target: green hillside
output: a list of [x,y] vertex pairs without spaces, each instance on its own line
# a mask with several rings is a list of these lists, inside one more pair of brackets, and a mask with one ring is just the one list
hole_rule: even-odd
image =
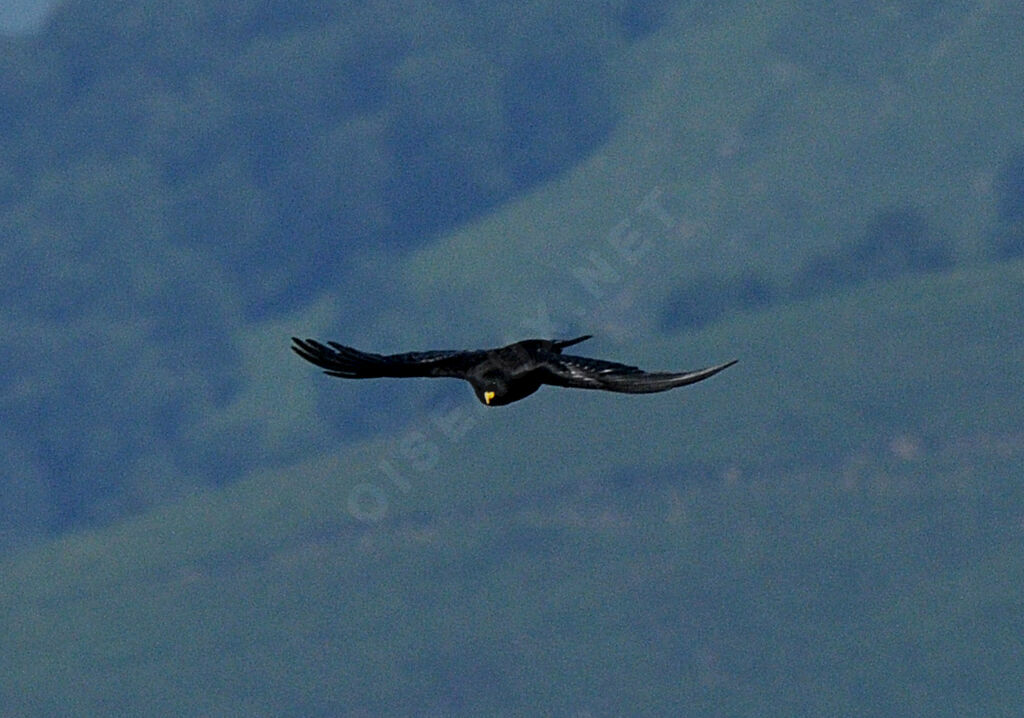
[[[542,0],[518,5],[430,2],[290,3],[66,0],[35,36],[0,38],[0,337],[0,638],[0,716],[565,716],[1024,716],[1024,412],[1024,146],[1024,24],[1014,3],[933,2],[724,4],[623,0],[588,7]],[[461,381],[339,381],[324,377],[289,352],[290,335],[315,336],[378,351],[494,346],[524,337],[594,335],[578,352],[656,369],[693,369],[736,358],[738,365],[694,387],[642,397],[548,388],[508,408],[484,409]]]
[[[319,336],[379,350],[485,346],[532,336],[594,333],[587,350],[627,361],[702,364],[747,347],[660,344],[649,337],[705,327],[759,308],[850,290],[855,284],[1024,256],[1023,62],[1024,24],[1012,3],[920,2],[846,3],[833,8],[803,0],[759,4],[618,0],[591,6],[543,0],[512,6],[459,2],[268,3],[247,1],[66,0],[33,35],[0,38],[0,368],[0,450],[0,552],[72,530],[102,526],[356,439],[415,430],[407,423],[432,412],[443,389],[360,387],[357,402],[336,401],[336,385],[310,382],[283,347],[291,333]],[[781,433],[817,445],[798,416]],[[623,466],[637,463],[614,435],[609,450]],[[732,449],[710,463],[747,461]],[[752,377],[759,369],[744,362],[731,374]],[[673,439],[651,435],[652,448]]]
[[[657,329],[657,308],[672,290],[705,276],[734,276],[748,269],[784,285],[811,256],[835,252],[860,240],[878,213],[896,209],[921,214],[929,238],[948,246],[960,262],[985,258],[996,215],[993,181],[1000,164],[1020,143],[1021,98],[1008,88],[1024,85],[1024,65],[1016,61],[1024,27],[1007,7],[986,8],[953,23],[963,10],[948,8],[950,22],[913,23],[909,10],[897,20],[859,7],[856,30],[842,23],[842,11],[807,2],[730,7],[717,22],[697,22],[693,12],[678,11],[664,28],[618,57],[610,81],[624,116],[610,138],[587,159],[553,181],[417,251],[407,268],[380,266],[380,277],[396,272],[396,311],[373,329],[378,335],[421,336],[424,325],[403,310],[415,304],[440,317],[451,311],[452,291],[461,291],[475,311],[453,327],[469,342],[499,326],[511,335],[521,334],[542,303],[556,324],[606,325],[609,331],[649,335]],[[904,32],[898,56],[886,58],[879,47],[858,45],[858,34]],[[615,241],[626,231],[639,233],[635,261],[620,255]],[[831,67],[865,76],[828,75]],[[588,272],[604,279],[580,281]]]
[[[1024,617],[1021,462],[1024,452],[1018,379],[1024,372],[1024,265],[1018,262],[865,287],[849,294],[732,318],[704,332],[664,337],[635,351],[649,365],[695,365],[737,355],[741,364],[700,386],[651,397],[619,397],[548,389],[506,410],[484,410],[467,399],[445,410],[465,423],[449,437],[429,414],[406,434],[338,449],[325,443],[314,458],[199,495],[111,528],[71,536],[22,553],[3,564],[0,609],[5,648],[0,654],[0,715],[551,715],[1014,714],[1022,708],[1019,685]],[[377,521],[357,522],[348,509],[354,486],[374,484],[389,500]],[[404,492],[380,467],[383,460],[410,484]],[[338,396],[363,390],[346,383]],[[285,403],[302,401],[291,387]],[[594,339],[594,353],[612,353]]]

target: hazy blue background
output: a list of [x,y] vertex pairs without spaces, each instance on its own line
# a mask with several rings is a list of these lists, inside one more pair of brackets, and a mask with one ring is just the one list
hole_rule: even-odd
[[49,10],[57,4],[49,0],[9,0],[0,7],[0,31],[11,34],[25,33],[37,29],[43,22]]
[[[83,2],[64,2],[43,17],[30,2],[4,6],[0,42],[0,448],[0,548],[3,574],[0,714],[491,715],[951,715],[1018,715],[1024,629],[1021,369],[1024,355],[1024,11],[1013,2],[772,3],[762,8],[697,2],[521,3],[512,8],[475,2]],[[548,389],[511,408],[485,411],[460,382],[344,382],[325,378],[288,352],[291,334],[337,340],[376,351],[493,346],[522,337],[596,334],[579,351],[657,369],[692,369],[738,356],[738,366],[696,387],[642,399]]]

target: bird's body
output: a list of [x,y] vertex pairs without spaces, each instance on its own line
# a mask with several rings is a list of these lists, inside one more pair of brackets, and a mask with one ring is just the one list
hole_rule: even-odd
[[452,377],[466,380],[471,384],[479,400],[489,406],[505,405],[529,396],[545,384],[564,387],[594,389],[625,393],[646,393],[659,392],[703,380],[734,364],[736,360],[692,372],[646,372],[632,366],[590,358],[562,354],[562,349],[589,339],[589,334],[569,340],[529,339],[494,349],[462,351],[458,350],[429,351],[384,355],[364,352],[333,342],[326,345],[311,339],[301,340],[294,337],[292,349],[302,358],[324,369],[328,375],[346,378],[417,377]]

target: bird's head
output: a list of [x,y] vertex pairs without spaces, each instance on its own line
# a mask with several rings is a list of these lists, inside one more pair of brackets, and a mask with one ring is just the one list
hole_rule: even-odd
[[488,406],[492,406],[501,405],[507,402],[503,401],[507,393],[507,389],[502,381],[488,381],[479,386],[475,387],[478,399],[484,404]]
[[503,406],[517,401],[535,392],[540,387],[540,382],[530,379],[519,379],[507,381],[503,378],[492,376],[488,376],[478,383],[474,383],[475,392],[479,400],[488,407]]

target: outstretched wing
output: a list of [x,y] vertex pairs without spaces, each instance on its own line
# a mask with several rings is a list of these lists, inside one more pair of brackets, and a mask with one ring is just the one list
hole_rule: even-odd
[[545,383],[564,387],[593,389],[625,393],[655,393],[701,381],[735,364],[736,360],[694,371],[677,373],[667,372],[647,372],[633,366],[584,357],[551,354],[544,363],[547,375]]
[[304,359],[324,369],[327,375],[346,378],[415,377],[455,377],[464,378],[467,370],[486,356],[483,351],[461,351],[455,350],[415,352],[387,355],[364,352],[331,341],[325,345],[313,339],[302,340],[293,337],[293,351]]

